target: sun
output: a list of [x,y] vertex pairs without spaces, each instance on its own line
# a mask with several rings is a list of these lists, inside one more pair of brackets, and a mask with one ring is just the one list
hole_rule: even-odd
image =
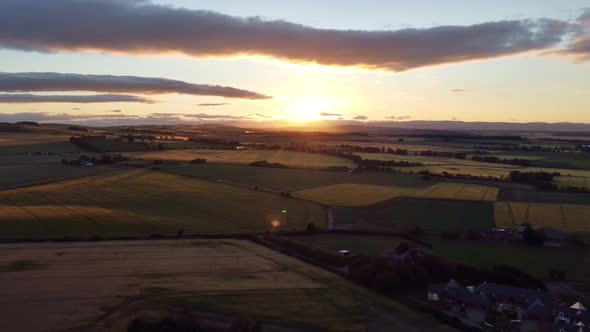
[[343,104],[343,101],[321,96],[302,96],[291,101],[286,107],[287,117],[295,121],[299,121],[303,122],[307,121],[311,121],[330,118],[326,114],[331,112],[333,108],[337,107]]

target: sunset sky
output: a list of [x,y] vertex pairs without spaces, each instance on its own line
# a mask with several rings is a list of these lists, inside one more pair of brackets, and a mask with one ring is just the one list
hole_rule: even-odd
[[54,122],[102,118],[123,123],[130,120],[164,121],[250,120],[261,121],[285,119],[300,123],[317,119],[373,121],[441,120],[522,122],[590,122],[590,3],[586,0],[507,0],[503,1],[373,0],[310,0],[288,1],[264,0],[161,0],[157,1],[119,0],[0,0],[0,121],[33,120]]

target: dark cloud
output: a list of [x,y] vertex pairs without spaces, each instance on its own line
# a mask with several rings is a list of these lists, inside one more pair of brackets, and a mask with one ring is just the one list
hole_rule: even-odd
[[[279,20],[271,21],[256,17],[240,18],[209,11],[185,9],[153,4],[142,0],[0,0],[0,47],[44,52],[97,50],[109,52],[142,54],[177,53],[200,57],[246,55],[262,55],[298,63],[312,62],[325,65],[354,66],[399,71],[420,67],[504,56],[523,52],[553,48],[560,44],[572,31],[574,23],[549,19],[496,21],[466,26],[441,26],[423,29],[378,30],[374,31],[320,29]],[[583,52],[586,48],[586,38],[570,46],[571,52]],[[252,98],[259,98],[264,96],[246,94]]]
[[[224,86],[200,84],[194,84],[182,81],[159,78],[128,76],[98,75],[90,75],[55,73],[0,73],[0,91],[11,92],[56,91],[87,91],[117,93],[135,93],[150,94],[173,93],[200,95],[219,96],[229,98],[265,99],[270,97],[253,92]],[[0,30],[0,45],[2,39]]]
[[93,114],[81,115],[77,114],[61,113],[33,112],[23,112],[19,113],[14,113],[8,114],[0,113],[0,122],[34,121],[39,122],[68,122],[94,120],[125,120],[138,119],[139,116],[119,114],[103,114],[105,115]]
[[364,115],[358,115],[352,118],[354,120],[368,120],[368,117]]
[[123,111],[119,109],[113,109],[115,110],[110,110],[110,112],[116,113],[120,113]]
[[321,116],[329,117],[332,116],[342,116],[342,114],[337,113],[321,112],[318,114]]
[[231,103],[202,103],[194,105],[197,106],[202,107],[215,106],[224,106],[231,105]]
[[412,118],[409,116],[396,116],[392,115],[392,116],[385,117],[385,119],[396,121],[410,120]]
[[255,115],[259,117],[267,119],[272,118],[272,116],[267,115],[260,113],[256,113]]
[[590,8],[586,8],[575,23],[575,30],[573,38],[569,42],[564,49],[550,53],[572,56],[578,62],[590,60]]
[[153,100],[137,96],[130,95],[114,94],[84,95],[45,95],[23,94],[0,94],[0,103],[100,103],[123,102],[150,103],[154,103]]
[[469,90],[463,89],[452,89],[450,90],[451,92],[460,93],[466,92]]

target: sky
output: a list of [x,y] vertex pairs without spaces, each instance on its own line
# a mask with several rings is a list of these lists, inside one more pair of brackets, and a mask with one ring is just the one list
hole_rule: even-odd
[[317,119],[373,121],[441,120],[512,122],[590,122],[590,11],[589,1],[511,0],[507,1],[456,0],[452,1],[422,0],[310,1],[238,0],[57,0],[42,2],[31,0],[0,0],[0,93],[0,121],[35,120],[50,122],[77,121],[101,118],[123,124],[130,120],[144,122],[235,120],[287,120],[301,124]]

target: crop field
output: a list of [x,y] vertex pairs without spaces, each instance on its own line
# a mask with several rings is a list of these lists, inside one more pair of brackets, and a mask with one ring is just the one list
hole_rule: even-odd
[[279,191],[292,190],[314,186],[320,186],[341,183],[354,183],[388,185],[392,185],[404,187],[423,187],[431,185],[434,181],[426,181],[417,175],[393,173],[381,173],[367,172],[359,173],[331,172],[316,170],[288,169],[252,167],[241,165],[232,165],[212,164],[196,165],[185,164],[181,165],[159,165],[164,172],[209,180],[220,180]]
[[[173,241],[159,241],[4,244],[0,245],[3,254],[0,260],[0,281],[3,285],[0,323],[6,331],[49,331],[84,330],[92,326],[94,330],[127,331],[128,322],[137,315],[159,314],[165,317],[178,305],[194,314],[216,314],[220,324],[229,324],[234,317],[252,317],[263,321],[265,325],[285,328],[289,331],[329,330],[334,331],[366,331],[366,326],[371,323],[370,308],[386,308],[394,320],[393,328],[407,331],[440,330],[432,320],[395,302],[385,300],[330,273],[250,242],[234,240],[177,240]],[[68,285],[66,291],[55,285]]]
[[555,177],[553,181],[558,187],[563,188],[573,187],[580,188],[585,188],[590,189],[590,177],[583,177],[563,176],[557,176],[559,177]]
[[[187,232],[212,233],[227,233],[258,232],[272,229],[271,222],[276,221],[280,223],[279,229],[303,229],[310,222],[320,227],[325,224],[325,211],[317,204],[286,198],[276,195],[147,170],[123,170],[105,174],[31,187],[0,192],[0,237],[32,237],[65,236],[173,234],[181,228]],[[21,222],[15,223],[15,218]]]
[[444,182],[432,185],[425,188],[415,188],[392,186],[385,186],[358,184],[345,183],[307,189],[293,192],[293,195],[297,197],[315,201],[326,205],[343,206],[366,206],[398,197],[438,198],[441,199],[464,200],[485,201],[495,201],[499,192],[498,188],[490,186],[478,185],[459,183]]
[[333,208],[334,224],[338,227],[352,227],[362,229],[384,229],[400,231],[406,231],[418,226],[427,231],[436,232],[458,232],[469,229],[494,227],[494,212],[492,203],[488,202],[431,199],[423,198],[411,198],[401,197],[388,201],[384,201],[368,207],[347,207]]
[[29,186],[45,183],[98,174],[110,171],[111,169],[107,167],[84,167],[66,166],[58,163],[40,164],[18,164],[6,165],[2,164],[5,158],[0,158],[0,190],[18,187]]
[[499,198],[500,201],[520,202],[541,203],[579,204],[590,205],[590,195],[582,193],[568,192],[548,191],[516,189],[512,188],[506,188],[501,191]]
[[590,234],[590,206],[583,205],[563,204],[533,203],[499,202],[495,204],[495,222],[498,227],[516,227],[526,223],[537,226],[544,227],[551,227],[563,229],[570,232],[584,234]]
[[503,164],[474,161],[469,159],[462,159],[438,157],[422,156],[413,156],[409,155],[407,156],[391,154],[373,153],[355,153],[364,159],[368,159],[389,161],[393,160],[396,161],[419,162],[428,165],[445,165],[468,166],[472,166],[485,167],[483,166],[498,168],[515,168],[515,166]]
[[200,150],[176,150],[133,153],[127,154],[129,155],[138,158],[167,160],[187,162],[199,158],[205,159],[211,163],[238,164],[248,164],[255,161],[261,161],[265,160],[272,163],[280,163],[290,167],[311,168],[320,168],[332,166],[346,166],[354,169],[355,164],[351,161],[347,159],[326,155],[277,150],[213,150],[204,149]]

